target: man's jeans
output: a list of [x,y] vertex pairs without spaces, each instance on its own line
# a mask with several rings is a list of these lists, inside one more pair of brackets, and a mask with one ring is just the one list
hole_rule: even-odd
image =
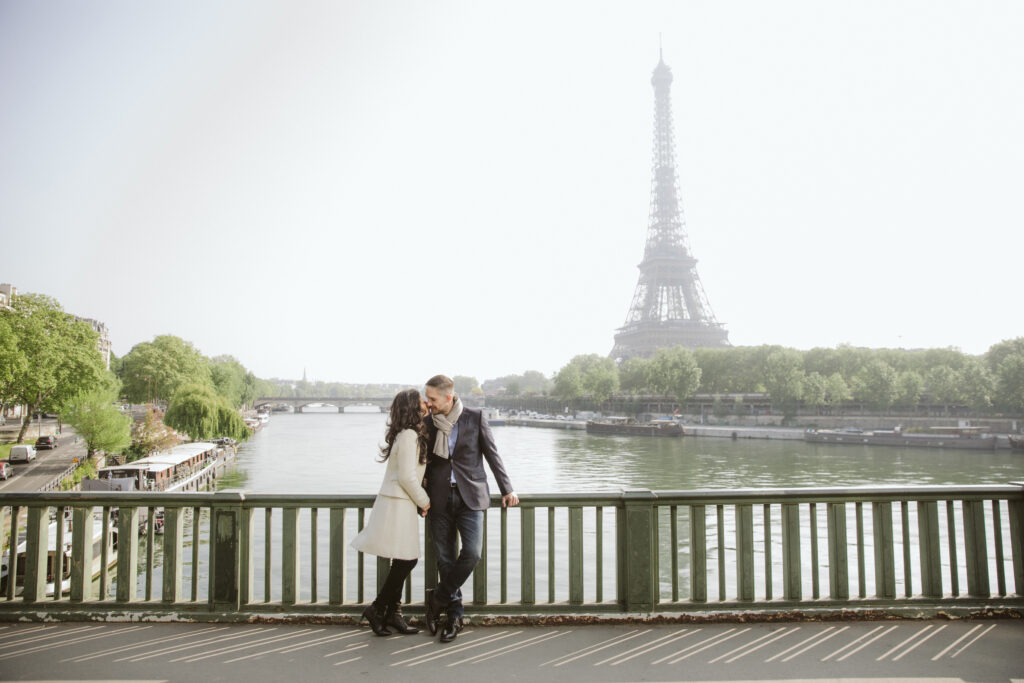
[[[430,508],[429,515],[434,544],[437,551],[437,562],[440,580],[435,592],[436,599],[442,604],[447,603],[447,614],[452,617],[461,618],[464,614],[461,587],[473,571],[481,556],[484,518],[484,511],[469,509],[464,503],[456,487],[452,487],[446,504],[443,509]],[[461,548],[456,558],[457,538],[461,539]]]

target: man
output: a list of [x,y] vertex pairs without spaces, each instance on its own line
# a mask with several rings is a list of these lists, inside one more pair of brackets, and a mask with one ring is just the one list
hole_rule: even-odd
[[[440,581],[436,589],[426,593],[426,621],[432,635],[437,632],[440,615],[444,612],[447,616],[440,640],[445,643],[454,640],[462,626],[463,608],[461,587],[471,574],[481,556],[485,510],[490,506],[490,495],[483,463],[485,459],[502,493],[502,506],[515,506],[519,503],[494,442],[490,428],[480,410],[465,407],[455,393],[453,379],[438,374],[426,382],[425,393],[432,417],[428,422],[431,449],[426,471],[426,488],[431,501],[428,517],[436,549]],[[461,541],[461,549],[456,557],[457,539]]]

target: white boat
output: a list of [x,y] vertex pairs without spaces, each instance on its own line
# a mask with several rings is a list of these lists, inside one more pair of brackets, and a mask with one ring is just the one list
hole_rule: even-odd
[[[67,515],[62,522],[65,526],[61,560],[60,576],[61,594],[69,593],[71,586],[72,518]],[[57,520],[49,525],[47,533],[48,546],[46,575],[47,579],[45,595],[53,597],[54,593],[54,571],[56,563]],[[93,546],[92,551],[93,559],[90,580],[97,578],[102,571],[102,514],[96,513],[93,517]],[[17,566],[15,594],[20,595],[23,591],[24,572],[26,565],[27,540],[21,540],[17,547]],[[114,565],[117,559],[116,547],[117,529],[112,523],[108,536],[107,552],[108,568]],[[3,555],[0,567],[0,595],[6,595],[9,572],[9,551]]]

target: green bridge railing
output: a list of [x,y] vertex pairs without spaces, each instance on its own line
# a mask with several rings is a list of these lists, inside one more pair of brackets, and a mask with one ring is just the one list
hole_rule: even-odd
[[[483,559],[465,589],[468,614],[552,614],[767,610],[789,611],[819,607],[1024,606],[1024,484],[1001,485],[670,491],[523,495],[520,508],[492,507],[487,514]],[[215,493],[0,493],[0,540],[4,541],[6,565],[12,548],[17,559],[16,581],[5,578],[0,586],[0,619],[27,618],[175,617],[241,621],[264,613],[355,615],[374,596],[388,564],[358,554],[347,545],[362,526],[373,495],[272,495],[224,491]],[[406,586],[406,602],[419,602],[422,589],[436,586],[436,566],[429,531],[424,531],[424,557]]]

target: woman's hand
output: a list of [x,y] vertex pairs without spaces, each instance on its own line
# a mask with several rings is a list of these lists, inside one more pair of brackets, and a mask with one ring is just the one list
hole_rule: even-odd
[[421,508],[420,509],[420,515],[425,518],[430,508],[430,503],[428,502],[425,507]]

